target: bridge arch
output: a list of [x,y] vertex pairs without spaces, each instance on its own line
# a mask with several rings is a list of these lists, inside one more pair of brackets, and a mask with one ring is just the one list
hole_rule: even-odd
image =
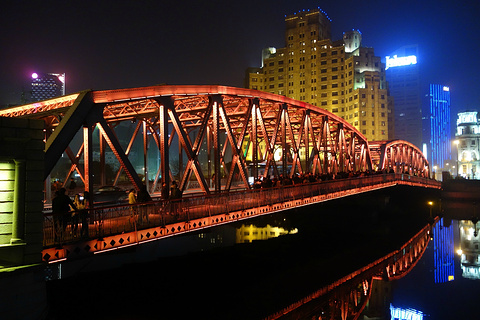
[[[181,189],[200,188],[204,193],[228,191],[235,185],[250,188],[251,180],[263,176],[292,177],[296,174],[336,174],[349,171],[368,171],[373,169],[367,139],[345,120],[318,107],[282,96],[253,90],[220,86],[175,86],[164,85],[138,88],[98,91],[87,91],[0,111],[0,116],[10,116],[41,119],[45,121],[46,158],[45,179],[64,152],[70,159],[72,164],[65,180],[76,170],[88,190],[92,188],[90,177],[94,148],[100,155],[101,170],[104,171],[106,149],[110,148],[120,165],[115,181],[123,170],[136,188],[140,188],[142,181],[129,156],[137,136],[143,135],[143,175],[148,176],[145,182],[152,192],[160,181],[168,184],[174,179],[179,181]],[[135,128],[126,141],[118,138],[122,123],[130,123]],[[151,140],[158,154],[158,168],[148,164]],[[70,143],[80,131],[83,141],[75,153]],[[93,142],[94,130],[98,131],[99,142]],[[154,169],[154,175],[149,174],[148,168]]]
[[393,140],[389,141],[375,141],[369,143],[373,166],[377,170],[381,170],[398,173],[406,173],[422,177],[429,177],[430,173],[430,169],[428,161],[418,147],[407,141],[403,140]]

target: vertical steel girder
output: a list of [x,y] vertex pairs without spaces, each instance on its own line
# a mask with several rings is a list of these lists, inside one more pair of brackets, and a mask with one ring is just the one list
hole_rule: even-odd
[[160,168],[162,183],[166,184],[167,188],[170,188],[170,180],[169,157],[169,145],[168,118],[168,109],[174,108],[173,100],[169,97],[170,98],[164,98],[157,100],[159,103],[159,116],[158,120],[159,124],[160,146],[159,145],[160,155]]
[[[84,179],[85,191],[86,191],[93,195],[93,180],[90,171],[92,167],[93,157],[93,141],[92,136],[93,132],[93,128],[90,124],[83,127],[83,131],[84,163]],[[94,197],[90,196],[89,199],[91,206]]]
[[259,178],[258,177],[258,150],[257,129],[257,113],[258,103],[252,102],[251,100],[252,106],[251,114],[252,122],[251,138],[252,146],[252,152],[253,172],[252,174],[255,179]]
[[288,167],[287,160],[287,155],[288,149],[287,151],[286,137],[287,139],[286,130],[286,121],[287,105],[283,103],[281,111],[281,133],[282,153],[282,174],[285,178],[287,175],[287,165]]
[[211,103],[213,108],[212,112],[213,116],[212,121],[213,146],[214,158],[214,177],[213,181],[215,194],[221,191],[221,179],[220,164],[221,160],[220,153],[220,136],[219,138],[220,130],[220,125],[219,104],[223,102],[222,97],[216,95],[211,97],[209,103]]

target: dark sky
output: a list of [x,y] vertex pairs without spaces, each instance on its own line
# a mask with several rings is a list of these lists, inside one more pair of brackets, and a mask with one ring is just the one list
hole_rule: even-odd
[[425,72],[424,77],[428,82],[449,85],[452,99],[452,111],[478,108],[480,104],[480,60],[477,56],[480,51],[480,0],[456,1],[428,0],[384,1],[369,0],[359,1],[255,0],[233,1],[180,1],[126,0],[38,1],[3,0],[0,7],[0,105],[17,102],[23,87],[27,90],[31,72],[66,73],[68,93],[89,89],[97,90],[145,86],[165,83],[172,84],[215,84],[242,87],[245,69],[250,66],[260,66],[261,49],[267,46],[284,47],[284,15],[321,6],[332,19],[332,31],[334,40],[340,39],[344,30],[359,29],[363,35],[363,46],[374,47],[376,56],[384,57],[403,45],[418,44],[422,50],[418,58]]

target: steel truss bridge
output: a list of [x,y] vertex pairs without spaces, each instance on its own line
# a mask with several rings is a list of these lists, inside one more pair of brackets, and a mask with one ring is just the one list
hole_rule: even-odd
[[[168,186],[175,179],[184,195],[177,220],[173,220],[173,206],[179,206],[173,201],[159,201],[134,209],[127,206],[91,209],[89,215],[91,233],[88,240],[80,243],[74,239],[66,239],[72,247],[53,248],[53,223],[50,215],[45,217],[44,260],[51,262],[73,257],[72,252],[99,252],[196,229],[327,200],[333,198],[400,184],[440,188],[440,183],[430,179],[429,164],[419,149],[410,143],[402,140],[369,142],[361,133],[345,120],[320,108],[282,96],[248,89],[219,86],[159,86],[100,91],[85,91],[31,104],[0,110],[0,116],[43,120],[45,124],[45,156],[46,204],[51,200],[49,176],[62,155],[69,159],[70,165],[63,180],[65,185],[74,172],[78,174],[88,192],[94,191],[93,175],[100,175],[101,185],[107,184],[106,169],[106,153],[113,153],[120,166],[112,184],[118,184],[123,171],[133,189],[140,190],[144,183],[151,194],[155,194],[163,182]],[[298,177],[316,177],[308,184],[284,185],[267,191],[252,190],[252,179],[272,177],[279,182]],[[148,223],[128,222],[132,210],[138,214],[141,209],[147,211]],[[140,164],[130,156],[139,148],[143,156]],[[99,155],[99,170],[94,170],[94,153]]]

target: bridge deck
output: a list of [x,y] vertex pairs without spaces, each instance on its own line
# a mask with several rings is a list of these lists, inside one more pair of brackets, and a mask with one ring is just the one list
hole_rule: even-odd
[[402,184],[406,185],[427,187],[440,189],[441,183],[433,180],[400,174],[380,174],[366,177],[325,181],[324,182],[227,193],[213,196],[186,197],[179,201],[153,201],[149,203],[132,206],[126,205],[97,208],[88,211],[88,234],[80,238],[81,220],[76,230],[70,221],[65,229],[58,228],[51,214],[45,215],[44,230],[44,249],[42,255],[44,261],[53,262],[78,258],[83,256],[117,249],[184,233],[263,215],[370,191]]

